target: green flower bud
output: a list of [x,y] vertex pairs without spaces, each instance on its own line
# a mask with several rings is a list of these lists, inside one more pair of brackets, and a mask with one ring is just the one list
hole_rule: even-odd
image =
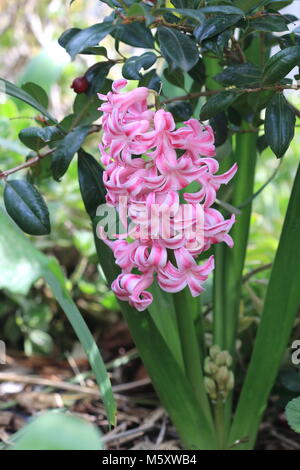
[[226,366],[221,366],[218,371],[216,375],[216,381],[218,385],[218,386],[221,390],[226,388],[226,385],[229,378],[229,372]]
[[214,345],[212,346],[211,347],[209,351],[210,355],[210,356],[214,361],[216,357],[221,351],[220,348],[218,345]]
[[213,376],[217,373],[218,369],[218,368],[214,362],[213,363],[210,357],[206,357],[208,358],[205,358],[204,367],[204,371],[208,374]]
[[226,384],[226,388],[228,392],[232,390],[234,387],[234,375],[232,371],[229,371],[229,376]]
[[204,383],[206,391],[212,400],[216,400],[218,395],[215,382],[211,378],[207,377],[204,378]]
[[232,363],[232,359],[230,354],[226,351],[222,351],[216,356],[215,361],[216,365],[219,366],[225,366],[230,367]]

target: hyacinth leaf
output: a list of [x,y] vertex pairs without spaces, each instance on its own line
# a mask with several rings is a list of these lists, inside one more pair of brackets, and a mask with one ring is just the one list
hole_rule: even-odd
[[[162,403],[166,409],[175,425],[184,446],[188,449],[217,449],[217,443],[209,408],[200,408],[196,398],[195,393],[174,356],[170,350],[148,311],[139,312],[133,308],[126,302],[119,302],[121,310],[126,320],[135,343],[151,379],[154,387]],[[99,261],[109,284],[116,278],[120,271],[115,263],[112,251],[95,235],[95,243]],[[94,233],[96,233],[96,221],[94,221]],[[165,312],[160,311],[161,315]]]
[[300,246],[299,242],[300,232],[300,168],[299,166],[295,179],[275,259],[272,270],[253,352],[241,394],[230,434],[229,445],[237,440],[247,437],[248,441],[237,446],[236,449],[250,449],[254,444],[260,421],[264,410],[290,335],[300,303]]
[[[128,324],[132,335],[143,361],[161,401],[165,407],[177,428],[183,443],[188,449],[215,449],[217,444],[211,415],[206,396],[206,405],[200,408],[195,393],[183,372],[181,353],[176,336],[172,337],[171,333],[175,332],[174,306],[168,303],[172,298],[167,294],[161,292],[160,297],[156,297],[151,314],[147,311],[139,312],[133,308],[126,302],[119,302],[121,310]],[[80,190],[87,211],[91,217],[93,225],[95,243],[99,262],[110,285],[120,272],[120,268],[116,265],[112,250],[98,237],[97,230],[98,217],[93,217],[95,210],[95,204],[91,202],[90,191],[90,185],[93,189],[97,204],[103,203],[103,193],[98,189],[98,184],[103,184],[100,179],[101,167],[96,161],[90,162],[92,157],[80,151],[78,163]],[[184,308],[188,308],[186,303]]]
[[[32,282],[42,277],[44,277],[54,296],[69,320],[87,356],[94,373],[101,392],[109,423],[114,426],[116,418],[116,407],[109,378],[105,366],[98,348],[81,314],[72,300],[66,286],[66,280],[60,267],[55,259],[47,257],[36,249],[27,237],[19,231],[9,218],[5,212],[0,209],[0,224],[4,234],[9,234],[9,237],[2,237],[1,241],[2,253],[3,257],[2,262],[6,270],[6,275],[8,279],[12,275],[16,276],[16,265],[19,268],[21,273],[30,277],[29,281]],[[33,269],[32,274],[29,268]],[[21,278],[20,282],[25,282]]]

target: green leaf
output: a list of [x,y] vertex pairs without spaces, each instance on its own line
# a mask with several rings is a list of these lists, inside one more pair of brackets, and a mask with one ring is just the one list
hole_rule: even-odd
[[156,70],[150,70],[148,73],[144,74],[142,78],[139,82],[139,86],[144,86],[150,89],[152,89],[158,92],[159,93],[161,89],[161,81],[160,77],[156,74]]
[[234,5],[239,8],[240,8],[247,13],[250,12],[255,9],[268,3],[268,0],[234,0]]
[[199,9],[197,10],[185,8],[160,8],[156,10],[155,9],[155,14],[164,13],[177,13],[188,18],[192,19],[196,21],[196,23],[202,23],[205,21],[205,17],[204,13],[201,13]]
[[94,55],[103,56],[107,58],[107,51],[105,47],[99,46],[91,46],[81,51],[81,54],[90,55]]
[[296,117],[294,113],[282,93],[276,93],[267,105],[265,119],[265,127],[264,125],[266,139],[269,145],[277,157],[280,158],[285,154],[294,136],[294,130]]
[[263,70],[262,80],[264,84],[271,84],[276,83],[282,79],[297,65],[299,65],[300,59],[300,46],[292,46],[278,52],[271,57],[266,64]]
[[198,11],[205,14],[212,14],[214,13],[218,15],[224,14],[227,15],[237,15],[244,16],[244,11],[241,9],[234,6],[228,5],[222,6],[224,5],[219,5],[215,6],[207,6],[199,9]]
[[243,17],[240,15],[224,15],[226,16],[215,17],[206,19],[203,24],[195,28],[194,33],[195,38],[200,42],[217,35],[221,33],[236,24]]
[[89,131],[90,126],[86,125],[77,127],[68,133],[58,144],[55,151],[52,156],[52,171],[53,177],[57,182],[64,175],[68,168],[74,155],[82,145]]
[[299,242],[300,234],[300,168],[299,166],[295,179],[278,247],[273,265],[260,322],[250,363],[248,367],[247,374],[239,400],[236,413],[228,441],[229,445],[244,436],[248,437],[247,443],[240,443],[236,449],[249,449],[253,447],[261,418],[267,404],[268,397],[275,380],[280,365],[293,327],[300,303],[300,246]]
[[[130,331],[154,386],[162,403],[165,407],[176,427],[184,447],[188,449],[216,449],[217,443],[211,420],[207,416],[207,411],[199,407],[194,391],[185,377],[179,364],[170,350],[150,315],[147,311],[140,313],[124,302],[119,302],[123,314],[128,324]],[[112,252],[101,240],[95,237],[95,241],[99,260],[110,285],[119,273],[119,269],[115,262]]]
[[244,64],[239,64],[225,68],[215,78],[214,76],[215,80],[225,86],[233,85],[239,87],[249,87],[254,88],[259,85],[261,77],[261,72],[259,68],[249,63]]
[[198,62],[199,58],[199,53],[195,43],[187,36],[180,32],[176,30],[166,27],[158,27],[158,38],[160,45],[162,54],[169,64],[174,67],[178,67],[187,72]]
[[[100,105],[100,102],[97,96],[90,96],[84,93],[82,93],[77,95],[74,102],[73,107],[74,114],[70,120],[70,127],[67,129],[73,128],[76,126],[81,125],[81,126],[89,124],[95,121],[101,117],[101,113],[98,109]],[[105,93],[104,86],[100,91]],[[112,87],[110,85],[107,91]],[[111,82],[108,84],[111,85]]]
[[285,17],[281,16],[265,16],[267,17],[258,18],[254,19],[249,22],[249,27],[259,31],[281,32],[289,30],[287,25],[289,21],[286,20]]
[[46,108],[48,107],[48,96],[45,90],[40,86],[34,83],[30,82],[25,82],[27,83],[22,84],[21,88],[30,95],[34,98],[43,106]]
[[114,31],[112,35],[117,40],[125,43],[130,45],[134,47],[144,48],[148,48],[152,49],[154,46],[154,39],[150,29],[146,27],[144,23],[138,22],[133,22],[129,24],[116,24]]
[[5,89],[5,93],[18,99],[28,104],[39,111],[40,112],[52,122],[57,123],[56,119],[50,114],[44,106],[37,101],[35,97],[31,96],[28,92],[18,87],[12,83],[2,78],[1,77],[1,81],[4,83]]
[[188,73],[190,76],[195,82],[201,86],[204,84],[206,77],[205,65],[203,60],[201,57],[196,64],[192,69],[190,69]]
[[22,129],[19,134],[19,138],[23,144],[29,148],[38,152],[40,148],[42,148],[48,142],[62,138],[62,133],[58,130],[56,126],[47,126],[43,128],[37,127],[31,127]]
[[173,85],[178,87],[184,89],[184,85],[185,79],[184,75],[181,69],[170,70],[170,68],[165,68],[163,72],[163,74],[167,81]]
[[59,39],[59,43],[64,47],[71,57],[73,59],[76,55],[80,53],[90,46],[94,46],[98,44],[109,34],[114,30],[114,26],[112,22],[106,20],[105,22],[92,25],[91,27],[78,31],[74,28],[63,33],[63,34]]
[[88,153],[80,149],[78,153],[78,174],[80,189],[86,211],[92,219],[95,217],[98,206],[106,202],[105,196],[106,192],[103,181],[103,170],[99,163]]
[[124,64],[122,70],[122,74],[124,78],[132,80],[138,80],[143,77],[140,71],[141,69],[146,70],[150,68],[156,61],[157,57],[154,53],[150,52],[146,52],[140,56],[134,56],[127,59]]
[[89,82],[89,87],[87,93],[90,96],[96,97],[96,94],[101,91],[105,83],[105,81],[110,69],[115,63],[108,61],[102,61],[104,62],[99,62],[94,65],[88,69],[85,75],[86,78]]
[[210,124],[214,132],[215,136],[215,143],[216,147],[217,147],[225,143],[228,135],[228,120],[225,113],[221,112],[210,119]]
[[178,102],[169,104],[167,107],[168,111],[172,113],[175,120],[175,122],[183,122],[191,118],[193,111],[191,105],[188,101],[180,101]]
[[50,223],[48,210],[43,198],[35,187],[25,180],[8,180],[4,192],[4,201],[7,212],[21,229],[26,233],[33,235],[46,235],[50,233]]
[[[101,439],[101,435],[97,427],[89,423],[85,420],[76,416],[69,414],[65,414],[61,412],[53,412],[49,411],[34,419],[17,433],[17,436],[12,436],[14,443],[10,448],[14,450],[103,450]],[[64,430],[60,434],[58,430]]]
[[[81,314],[72,300],[66,287],[66,281],[62,271],[55,258],[49,258],[37,250],[27,237],[18,230],[4,211],[0,209],[0,227],[1,225],[0,237],[1,241],[0,250],[2,254],[1,261],[1,268],[4,267],[7,278],[3,281],[0,277],[0,284],[4,286],[11,282],[20,293],[26,292],[30,284],[40,277],[44,277],[52,291],[57,301],[67,316],[87,356],[94,373],[101,392],[109,423],[114,425],[116,420],[116,406],[114,400],[110,381],[98,348]],[[19,281],[21,286],[16,286]]]
[[145,17],[145,22],[146,26],[149,26],[155,19],[155,18],[151,13],[151,9],[150,5],[147,5],[143,3],[134,3],[128,8],[127,13],[127,17],[135,17],[139,16],[141,17]]
[[223,91],[216,94],[209,98],[207,102],[202,106],[200,116],[201,120],[207,120],[219,113],[225,110],[236,101],[239,96],[237,93],[227,91]]
[[28,240],[24,239],[25,243],[20,242],[21,233],[2,209],[0,209],[0,256],[1,262],[0,289],[5,289],[13,293],[26,296],[32,284],[40,278],[40,266],[39,261],[35,256],[35,252],[33,247]]
[[287,405],[285,409],[285,413],[287,418],[287,420],[290,426],[295,432],[300,433],[300,397],[299,397],[290,401]]

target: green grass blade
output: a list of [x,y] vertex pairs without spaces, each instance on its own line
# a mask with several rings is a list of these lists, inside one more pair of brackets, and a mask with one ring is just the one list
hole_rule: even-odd
[[109,424],[116,425],[116,406],[109,378],[103,361],[96,343],[81,314],[69,295],[65,285],[65,278],[57,262],[54,259],[49,261],[47,267],[44,269],[43,276],[51,289],[56,299],[68,318],[87,356],[92,369],[95,375],[96,380],[101,392],[102,399],[107,413]]
[[269,394],[276,377],[295,319],[296,314],[300,304],[300,220],[300,166],[299,168],[294,183],[273,267],[264,305],[261,321],[259,326],[252,357],[239,401],[230,436],[229,445],[237,440],[248,437],[249,441],[236,447],[240,449],[248,449],[253,447],[260,421],[266,405]]

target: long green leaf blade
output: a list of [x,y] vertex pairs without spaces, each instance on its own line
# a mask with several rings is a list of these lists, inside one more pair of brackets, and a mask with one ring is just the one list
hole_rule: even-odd
[[272,271],[264,305],[261,322],[259,327],[254,349],[230,434],[229,445],[239,439],[248,437],[249,441],[236,447],[240,449],[251,449],[255,441],[259,424],[267,402],[268,396],[273,384],[294,323],[296,314],[300,304],[300,242],[300,166],[299,168],[294,183]]

